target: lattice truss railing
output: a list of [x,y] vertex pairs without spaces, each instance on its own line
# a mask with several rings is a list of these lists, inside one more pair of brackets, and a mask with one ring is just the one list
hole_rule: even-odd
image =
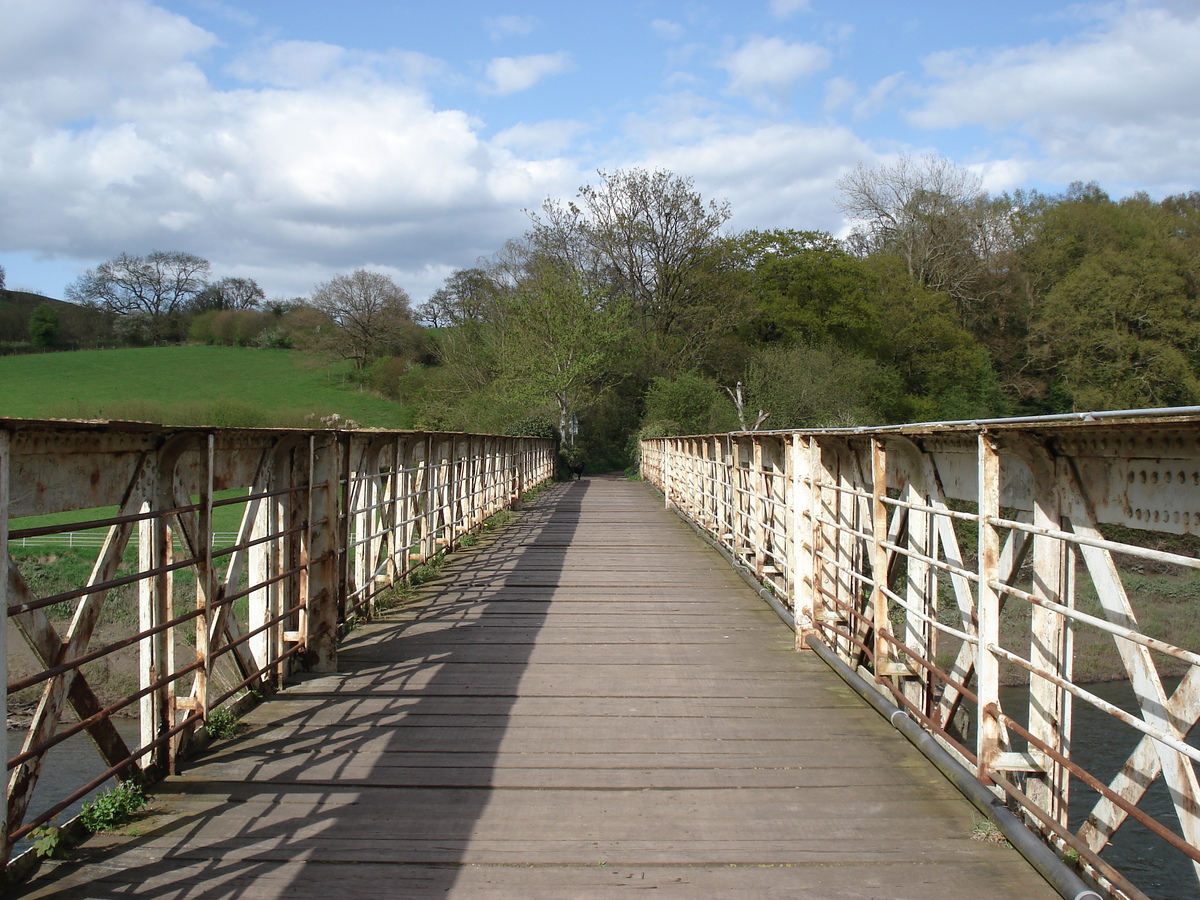
[[345,545],[352,554],[344,600],[351,614],[374,614],[374,598],[414,568],[454,544],[457,539],[477,529],[489,516],[511,504],[529,485],[529,472],[537,472],[541,481],[552,475],[553,460],[547,445],[527,446],[520,440],[478,436],[414,434],[361,439],[351,446],[343,481],[348,513]]
[[[1,851],[6,862],[13,845],[109,778],[168,773],[198,737],[213,711],[250,694],[274,690],[295,669],[333,670],[339,630],[350,618],[373,615],[378,595],[553,473],[551,442],[536,439],[395,432],[302,432],[25,422],[0,420],[0,596],[6,609],[0,663],[7,684],[5,718],[23,718],[24,732],[5,731],[7,815]],[[82,732],[90,736],[103,761],[103,773],[33,814],[29,806],[49,750]],[[47,540],[100,531],[104,540],[77,576]],[[232,545],[215,540],[217,521],[238,523]],[[131,741],[114,719],[136,715],[139,736]],[[12,632],[23,638],[27,651],[8,654]],[[132,657],[128,686],[112,677]],[[17,547],[31,537],[39,539],[34,550]]]
[[[800,646],[810,639],[823,641],[878,686],[1001,797],[1022,809],[1027,822],[1112,892],[1141,897],[1141,891],[1104,859],[1104,849],[1127,822],[1137,821],[1200,870],[1199,751],[1186,741],[1200,714],[1200,647],[1177,646],[1171,621],[1139,622],[1139,596],[1126,585],[1144,586],[1148,569],[1163,583],[1198,584],[1195,534],[1200,532],[1200,420],[1165,412],[1131,418],[1114,413],[1047,421],[668,438],[642,442],[642,472],[663,490],[667,502],[706,531],[768,587],[788,612]],[[1094,706],[1136,737],[1134,748],[1115,776],[1100,778],[1079,765],[1072,750],[1073,712],[1080,702]],[[1076,673],[1081,645],[1093,652],[1104,644],[1133,687],[1137,708],[1128,711],[1096,695]],[[1138,806],[1159,779],[1166,783],[1176,821],[1157,821]],[[1082,814],[1068,815],[1072,787],[1095,799]],[[1018,699],[1001,700],[1001,683],[1025,682]],[[1194,622],[1194,607],[1178,611]]]

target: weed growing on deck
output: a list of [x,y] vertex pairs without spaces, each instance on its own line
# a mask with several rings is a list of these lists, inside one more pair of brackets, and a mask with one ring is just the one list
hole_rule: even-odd
[[32,847],[37,857],[44,859],[59,859],[64,858],[70,853],[59,826],[43,825],[30,832],[29,836],[32,842]]
[[971,834],[971,839],[975,841],[1008,845],[1008,841],[998,826],[992,821],[986,819],[975,821]]
[[211,739],[219,739],[232,736],[239,732],[242,727],[233,711],[228,707],[223,707],[210,711],[206,725],[206,729]]
[[139,783],[132,779],[120,783],[110,790],[98,795],[94,800],[84,804],[79,815],[80,822],[86,829],[94,833],[111,830],[127,822],[131,816],[145,806],[147,799]]

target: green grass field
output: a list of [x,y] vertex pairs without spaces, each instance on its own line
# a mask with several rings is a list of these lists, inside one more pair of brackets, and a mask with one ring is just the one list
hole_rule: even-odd
[[325,416],[336,413],[366,427],[411,428],[412,414],[406,407],[343,383],[349,364],[330,364],[319,357],[294,351],[201,346],[184,346],[68,352],[0,357],[0,418],[100,418],[151,421],[171,425],[201,425],[298,427],[306,424],[306,415]]

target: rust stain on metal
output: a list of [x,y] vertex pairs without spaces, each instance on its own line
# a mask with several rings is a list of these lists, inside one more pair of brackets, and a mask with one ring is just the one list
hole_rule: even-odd
[[[82,727],[91,735],[107,768],[165,774],[196,739],[211,712],[249,690],[274,690],[297,664],[330,671],[336,667],[336,636],[353,618],[374,616],[378,596],[441,547],[453,546],[462,536],[553,473],[553,444],[541,439],[494,436],[429,435],[410,432],[253,429],[169,428],[141,423],[0,421],[1,536],[6,542],[10,520],[73,511],[82,524],[108,531],[87,583],[40,597],[23,577],[19,560],[5,552],[4,624],[18,629],[41,668],[11,683],[41,694],[16,762],[8,794],[3,862],[12,842],[53,814],[26,815],[46,751]],[[131,649],[138,653],[139,689],[104,702],[83,668]],[[115,590],[135,590],[138,622],[126,635],[100,634],[101,611]],[[79,525],[20,529],[20,541],[88,542]],[[215,533],[213,509],[233,503],[243,508],[242,525],[234,536]],[[141,747],[128,747],[111,721],[115,713],[139,712]],[[409,450],[436,443],[442,456],[433,482],[423,459]],[[194,575],[195,602],[184,612],[177,602],[185,569]],[[67,633],[62,634],[48,616],[48,606],[72,604]],[[345,463],[349,485],[370,481],[371,491],[343,493],[339,481]],[[138,565],[131,575],[116,570],[126,563],[126,545],[137,547]],[[233,604],[246,597],[250,614],[243,620]],[[67,704],[83,726],[63,720]],[[233,489],[235,497],[214,501],[215,492]],[[183,634],[193,634],[191,651],[183,650]],[[413,543],[413,534],[430,535],[427,542]],[[117,506],[116,517],[96,509]]]
[[[1028,813],[1094,861],[1156,779],[1167,780],[1181,831],[1168,840],[1200,861],[1200,785],[1195,768],[1200,755],[1183,740],[1200,719],[1200,647],[1179,647],[1140,630],[1137,605],[1124,588],[1116,558],[1186,569],[1200,566],[1187,551],[1158,549],[1161,536],[1200,534],[1200,416],[1167,411],[1014,420],[661,439],[642,441],[642,474],[664,491],[667,503],[711,535],[750,573],[763,557],[762,580],[795,629],[816,631],[850,664],[873,678],[1002,800],[1033,805]],[[1137,694],[1140,715],[1097,704],[1141,737],[1126,763],[1079,822],[1067,822],[1067,802],[1078,768],[1066,758],[1071,742],[1072,705],[1097,699],[1072,681],[1075,633],[1090,628],[1114,642]],[[1001,663],[1031,673],[1030,732],[1044,751],[1014,748],[999,701],[997,674]],[[759,455],[784,460],[794,499],[780,499],[765,485],[740,477],[749,439]],[[1024,646],[1004,646],[998,618],[1005,605],[1028,603],[1035,625]],[[1180,687],[1168,693],[1157,665],[1161,657],[1188,667]],[[1077,582],[1089,580],[1103,610],[1099,617],[1077,609]],[[979,571],[965,568],[958,537],[973,531],[977,537]],[[1100,885],[1115,886],[1124,880],[1101,863],[1089,869]],[[1122,525],[1147,539],[1112,540],[1102,529]],[[969,728],[955,723],[964,702],[978,710]],[[784,453],[788,444],[811,446],[808,453]],[[800,569],[780,579],[770,573],[785,566]],[[1004,793],[1017,782],[1006,773],[1019,772],[1024,788]],[[782,516],[776,506],[805,503]],[[938,608],[952,595],[954,613]]]

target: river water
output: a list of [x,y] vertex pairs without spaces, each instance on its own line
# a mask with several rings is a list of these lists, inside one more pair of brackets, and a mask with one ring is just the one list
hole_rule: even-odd
[[[1200,897],[1200,886],[1191,860],[1153,835],[1138,822],[1128,818],[1115,835],[1111,846],[1102,852],[1102,857],[1125,875],[1130,881],[1154,900],[1180,900]],[[1086,703],[1077,700],[1073,706],[1074,730],[1072,757],[1083,767],[1106,784],[1117,773],[1140,738],[1140,734]],[[1181,830],[1165,782],[1159,777],[1139,804],[1141,809],[1177,833]],[[1134,714],[1139,714],[1133,690],[1128,681],[1086,685],[1089,691]],[[1073,778],[1069,811],[1072,830],[1076,831],[1099,796]],[[1023,709],[1027,696],[1025,688],[1002,688],[1001,700],[1006,712],[1024,722]],[[1168,697],[1178,683],[1178,679],[1163,679]],[[1200,735],[1192,733],[1187,740],[1191,745],[1200,747]]]
[[[86,734],[79,734],[62,742],[49,751],[31,801],[27,821],[53,806],[63,798],[103,773],[107,768],[95,746]],[[139,739],[139,727],[136,719],[118,719],[113,721],[131,749],[137,746]],[[59,814],[50,824],[65,823],[75,816],[88,797],[84,797]],[[27,839],[18,842],[14,850],[14,857],[31,845]],[[111,779],[90,795],[115,785],[115,779]],[[24,737],[24,731],[12,731],[9,741]]]

